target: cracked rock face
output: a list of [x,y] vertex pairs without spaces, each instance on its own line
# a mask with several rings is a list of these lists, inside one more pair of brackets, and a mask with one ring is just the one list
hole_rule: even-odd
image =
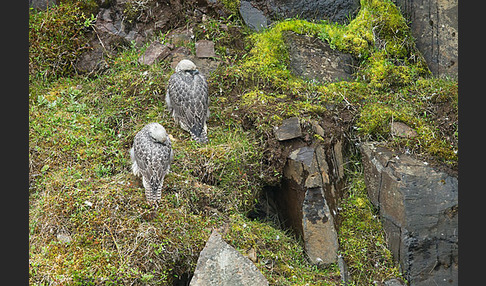
[[394,0],[393,2],[403,11],[404,15],[411,23],[411,27],[413,35],[416,39],[416,46],[423,55],[432,74],[436,76],[447,76],[457,78],[458,74],[458,0]]
[[353,19],[360,7],[360,0],[298,0],[253,0],[252,2],[259,10],[264,11],[267,16],[273,21],[289,18],[295,18],[295,17],[308,20],[308,21],[325,20],[342,24],[348,23],[350,18]]
[[289,65],[293,74],[309,81],[314,81],[322,83],[327,82],[334,82],[344,80],[352,80],[352,76],[355,70],[355,61],[351,55],[346,53],[331,49],[328,43],[322,41],[318,38],[299,34],[292,32],[284,32],[284,40],[289,52],[290,63]]
[[194,275],[189,285],[218,285],[239,286],[268,285],[268,282],[255,265],[247,258],[223,240],[218,232],[214,230],[213,231],[204,248],[201,252],[199,257]]
[[435,170],[426,163],[403,154],[396,154],[385,148],[366,143],[361,145],[361,149],[364,171],[365,181],[370,199],[379,211],[387,237],[389,246],[395,258],[400,264],[407,280],[413,285],[457,285],[458,280],[458,182],[457,178]]
[[334,221],[327,203],[324,197],[324,193],[322,187],[315,188],[307,188],[302,206],[303,218],[304,247],[311,262],[318,265],[323,264],[336,263],[338,246],[337,232],[334,226]]
[[[297,148],[289,154],[285,167],[280,191],[277,199],[277,203],[287,226],[293,229],[297,235],[301,236],[304,242],[304,247],[310,262],[317,265],[326,265],[337,261],[338,242],[333,210],[336,206],[338,198],[336,183],[344,177],[339,173],[342,168],[337,165],[342,163],[342,147],[339,141],[329,150],[332,155],[328,158],[326,154],[325,146],[317,144],[313,146],[305,146]],[[335,155],[336,150],[339,154]]]

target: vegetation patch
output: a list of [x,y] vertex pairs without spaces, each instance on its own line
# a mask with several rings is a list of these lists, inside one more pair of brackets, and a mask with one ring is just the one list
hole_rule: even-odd
[[[338,105],[353,108],[358,118],[357,127],[362,138],[387,141],[391,142],[390,146],[399,148],[455,169],[457,168],[457,81],[432,77],[420,52],[416,49],[412,35],[406,21],[396,6],[390,0],[378,1],[361,0],[361,8],[356,17],[348,25],[332,24],[325,22],[313,23],[302,20],[291,19],[278,22],[268,30],[250,35],[252,45],[247,57],[238,65],[227,67],[223,72],[229,80],[219,84],[221,88],[243,90],[243,101],[246,114],[255,114],[257,118],[251,120],[257,122],[263,120],[273,126],[279,123],[278,119],[296,116],[304,117],[309,114],[321,116],[330,107]],[[318,85],[293,75],[290,70],[288,52],[283,39],[283,31],[292,31],[303,35],[315,36],[328,43],[334,48],[351,54],[358,59],[360,63],[353,82],[340,82]],[[404,122],[417,131],[419,136],[415,138],[391,138],[390,127],[393,121]],[[443,108],[439,113],[448,113],[442,120],[435,109],[436,103],[432,98],[436,98],[439,93]],[[270,112],[259,111],[258,106]],[[269,109],[262,106],[273,106]]]
[[310,265],[307,260],[306,255],[302,250],[302,243],[295,238],[290,232],[285,232],[270,223],[258,221],[248,221],[248,219],[240,215],[231,216],[231,221],[228,225],[228,229],[227,234],[222,237],[247,257],[252,252],[257,255],[253,259],[255,264],[268,280],[270,285],[340,285],[340,279],[338,266],[334,264],[324,269],[320,269],[316,266]]
[[[242,128],[241,117],[230,116],[236,106],[223,103],[224,97],[214,98],[209,123],[210,144],[202,146],[195,143],[176,125],[166,111],[163,96],[167,80],[172,71],[167,65],[143,66],[138,64],[139,51],[132,46],[110,60],[110,69],[94,77],[86,78],[78,76],[62,77],[48,81],[34,80],[31,85],[29,98],[30,138],[29,154],[30,170],[29,278],[31,284],[45,284],[54,283],[76,285],[121,284],[169,284],[194,270],[198,256],[213,228],[229,223],[233,228],[224,238],[240,249],[249,245],[256,233],[265,233],[257,252],[261,271],[268,274],[270,280],[289,285],[295,281],[319,283],[321,279],[333,280],[337,269],[321,271],[306,263],[302,246],[286,233],[268,223],[249,220],[244,214],[252,209],[267,172],[262,161],[262,138]],[[166,188],[159,208],[155,210],[146,205],[142,183],[131,174],[128,151],[138,130],[151,121],[161,122],[172,137],[176,158],[165,181]],[[237,231],[243,226],[244,232]]]
[[240,1],[238,0],[222,0],[219,2],[223,3],[224,7],[231,11],[232,15],[236,15],[235,16],[239,15]]
[[[404,152],[415,155],[438,164],[444,164],[450,168],[457,169],[458,138],[457,111],[458,90],[457,81],[442,79],[428,78],[430,79],[422,79],[396,91],[388,91],[367,99],[361,110],[360,117],[357,122],[358,131],[365,138],[388,142],[390,147],[397,148]],[[392,137],[390,128],[393,122],[403,122],[417,131],[418,136],[411,138]]]
[[72,75],[76,72],[74,64],[81,53],[91,48],[89,44],[89,38],[86,33],[95,22],[96,6],[90,1],[62,1],[59,5],[45,11],[37,11],[33,9],[29,9],[29,80],[33,77],[39,77],[46,79]]
[[[371,203],[368,198],[363,176],[361,171],[355,170],[348,173],[348,179],[346,195],[340,203],[341,210],[338,216],[340,221],[338,235],[340,249],[340,253],[346,261],[351,278],[350,285],[373,285],[377,283],[383,283],[387,280],[393,278],[403,278],[398,268],[398,264],[394,262],[391,252],[388,250],[384,232],[381,224],[378,219],[378,213]],[[358,170],[361,165],[359,163],[356,166]]]

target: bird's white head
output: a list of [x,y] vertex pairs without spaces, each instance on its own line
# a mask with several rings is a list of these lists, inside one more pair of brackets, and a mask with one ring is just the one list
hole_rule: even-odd
[[183,71],[187,71],[196,70],[197,68],[195,64],[191,61],[186,59],[182,59],[177,65],[175,69],[175,72]]
[[152,125],[149,131],[150,136],[154,139],[154,141],[162,143],[166,141],[167,139],[167,134],[165,128],[161,125],[157,123]]

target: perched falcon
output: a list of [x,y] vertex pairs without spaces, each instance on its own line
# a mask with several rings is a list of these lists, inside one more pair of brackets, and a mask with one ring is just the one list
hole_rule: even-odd
[[146,198],[149,203],[153,203],[160,200],[164,177],[169,171],[170,165],[173,160],[173,152],[170,139],[164,127],[158,123],[149,123],[138,132],[135,136],[133,146],[130,150],[130,155],[132,163],[132,171],[135,176],[142,176],[142,180],[145,190]]
[[209,107],[208,86],[205,77],[197,70],[196,66],[192,61],[184,59],[179,62],[175,69],[175,73],[170,76],[165,99],[170,113],[176,122],[184,130],[189,132],[194,140],[201,143],[207,143],[207,128],[206,121],[209,116]]

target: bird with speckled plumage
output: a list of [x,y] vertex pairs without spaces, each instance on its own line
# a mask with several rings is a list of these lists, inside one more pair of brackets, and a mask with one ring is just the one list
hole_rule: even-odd
[[133,146],[130,150],[130,154],[132,165],[132,171],[135,176],[141,176],[147,201],[152,204],[156,203],[161,197],[162,190],[164,179],[169,170],[174,157],[170,139],[164,127],[158,123],[149,123],[142,128],[135,136]]
[[175,69],[175,73],[170,76],[165,99],[169,112],[179,126],[184,130],[190,133],[192,139],[200,143],[208,143],[207,130],[207,126],[206,122],[209,116],[209,104],[208,87],[206,79],[198,70],[195,64],[191,60],[184,59],[179,62]]

